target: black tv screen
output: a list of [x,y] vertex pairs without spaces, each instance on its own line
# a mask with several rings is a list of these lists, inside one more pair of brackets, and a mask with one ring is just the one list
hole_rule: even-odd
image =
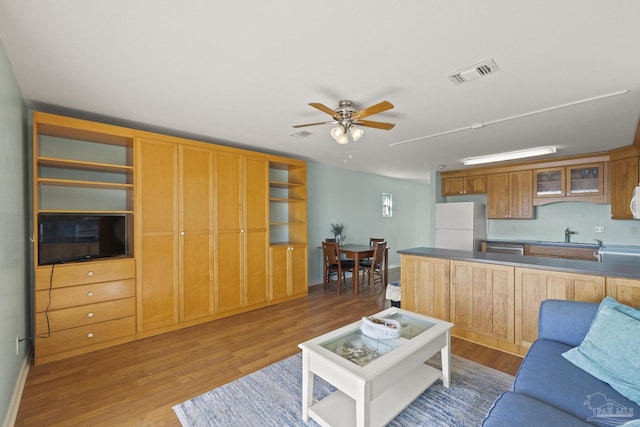
[[127,255],[126,215],[74,214],[38,214],[38,264],[42,265],[86,260],[123,255]]

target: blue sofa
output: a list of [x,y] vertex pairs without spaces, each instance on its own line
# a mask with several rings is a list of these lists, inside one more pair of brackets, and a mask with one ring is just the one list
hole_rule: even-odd
[[530,426],[601,426],[605,427],[620,426],[628,422],[634,425],[639,425],[640,411],[640,407],[603,382],[574,365],[563,357],[562,353],[581,344],[590,327],[598,309],[599,304],[559,300],[546,300],[541,305],[539,313],[539,337],[532,345],[523,361],[510,390],[502,394],[494,403],[482,424],[483,427]]

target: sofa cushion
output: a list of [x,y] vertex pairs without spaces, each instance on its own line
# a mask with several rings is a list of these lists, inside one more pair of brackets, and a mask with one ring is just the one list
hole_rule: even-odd
[[595,319],[591,325],[590,329],[580,346],[569,350],[563,354],[566,359],[592,375],[608,383],[625,396],[640,405],[640,339],[640,312],[630,307],[622,305],[608,296],[601,304]]
[[[588,374],[565,359],[561,354],[570,349],[570,346],[554,341],[538,339],[530,348],[513,383],[512,390],[524,394],[541,401],[548,403],[580,419],[596,425],[611,426],[611,422],[607,418],[608,410],[618,410],[617,425],[629,420],[640,418],[640,407],[622,395],[606,383]],[[623,415],[633,413],[630,418]]]
[[551,300],[542,301],[539,311],[538,336],[540,338],[561,342],[574,347],[580,345],[588,332],[591,324],[596,315],[599,305],[598,303],[593,303],[563,300]]
[[523,427],[557,426],[570,427],[583,427],[591,425],[554,407],[522,394],[511,392],[505,392],[495,401],[482,424],[482,427],[512,427],[516,426]]

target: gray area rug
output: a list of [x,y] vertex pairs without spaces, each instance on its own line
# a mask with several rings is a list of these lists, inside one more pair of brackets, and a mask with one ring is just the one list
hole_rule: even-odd
[[[301,352],[288,358],[173,407],[183,427],[221,426],[319,426],[313,419],[307,424],[301,420]],[[514,377],[456,356],[452,356],[452,388],[446,389],[439,380],[387,425],[392,426],[478,426],[496,398],[510,387]],[[316,376],[314,383],[314,399],[319,400],[336,389]],[[440,359],[439,353],[427,363],[439,367]]]

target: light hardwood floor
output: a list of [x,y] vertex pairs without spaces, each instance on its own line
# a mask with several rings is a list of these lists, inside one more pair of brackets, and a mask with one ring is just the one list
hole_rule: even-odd
[[[180,426],[172,406],[299,352],[297,344],[354,321],[384,308],[384,293],[379,286],[377,292],[365,287],[357,297],[353,295],[350,287],[338,296],[334,287],[324,291],[321,286],[312,286],[308,297],[247,313],[76,357],[31,368],[25,386],[15,426]],[[521,362],[520,358],[461,340],[452,339],[452,353],[514,375]],[[399,279],[399,270],[391,270],[390,281]]]

